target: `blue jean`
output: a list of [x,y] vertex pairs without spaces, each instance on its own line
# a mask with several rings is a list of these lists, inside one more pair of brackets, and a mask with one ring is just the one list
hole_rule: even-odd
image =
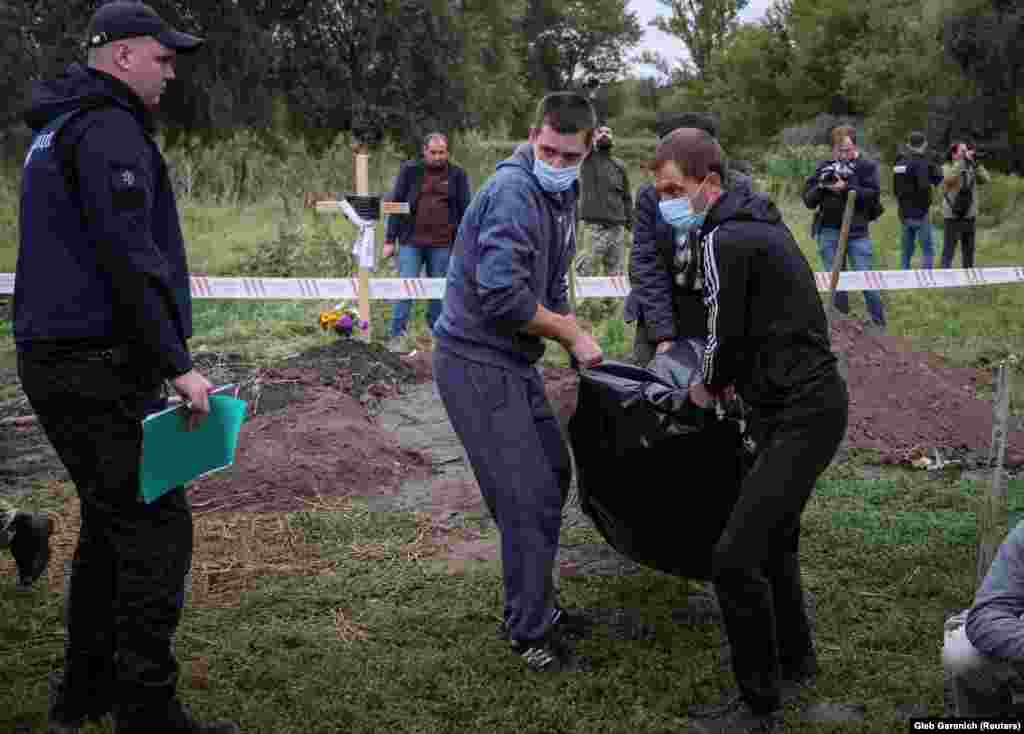
[[[425,267],[427,278],[444,278],[447,274],[450,251],[450,247],[421,247],[409,245],[400,245],[398,253],[398,275],[403,278],[418,278]],[[412,304],[412,300],[401,300],[394,303],[390,337],[402,336],[406,331]],[[432,299],[429,303],[427,315],[428,325],[431,331],[442,310],[442,300]]]
[[[855,271],[867,271],[873,269],[872,240],[868,237],[851,238],[847,242],[847,258]],[[820,228],[817,237],[819,254],[826,269],[831,271],[837,251],[840,232],[836,229]],[[879,292],[875,290],[863,290],[867,310],[872,320],[876,325],[885,326],[884,308]],[[836,291],[833,303],[837,310],[844,314],[849,313],[848,293],[844,291]]]
[[927,218],[921,219],[912,219],[908,218],[902,220],[902,248],[901,269],[906,270],[911,269],[911,262],[916,246],[917,237],[920,236],[922,252],[922,264],[924,269],[932,269],[934,256],[933,245],[932,227]]

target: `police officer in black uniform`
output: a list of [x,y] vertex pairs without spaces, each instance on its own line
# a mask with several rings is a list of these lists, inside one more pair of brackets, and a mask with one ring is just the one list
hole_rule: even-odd
[[36,133],[24,164],[14,308],[14,327],[21,383],[43,427],[74,482],[81,502],[81,530],[72,570],[65,669],[51,698],[50,734],[76,733],[87,718],[98,719],[112,710],[117,734],[172,732],[238,733],[235,722],[198,722],[176,698],[178,667],[171,644],[183,606],[185,577],[191,562],[193,535],[191,511],[182,487],[148,505],[138,499],[142,417],[159,402],[165,379],[183,397],[193,426],[208,412],[210,383],[193,367],[186,341],[191,335],[191,307],[187,264],[176,204],[164,160],[154,140],[154,113],[168,80],[173,79],[176,54],[195,51],[204,41],[173,29],[146,4],[118,0],[101,6],[89,22],[87,67],[74,63],[61,76],[35,85],[25,120]]

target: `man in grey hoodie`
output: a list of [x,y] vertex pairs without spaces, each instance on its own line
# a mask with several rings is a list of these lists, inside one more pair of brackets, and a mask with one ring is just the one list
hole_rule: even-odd
[[466,451],[483,496],[500,530],[505,597],[501,634],[532,671],[564,670],[572,657],[560,637],[569,616],[557,606],[551,577],[559,540],[562,507],[567,497],[572,471],[569,453],[535,365],[546,349],[541,337],[558,341],[583,368],[600,363],[602,351],[592,337],[580,328],[569,308],[567,277],[575,252],[575,218],[579,166],[591,145],[596,118],[588,100],[575,93],[554,93],[541,100],[529,138],[481,188],[464,215],[452,251],[442,312],[435,325],[434,377],[447,414]]
[[1020,700],[1024,690],[1024,577],[1024,522],[1020,522],[1006,537],[977,592],[972,607],[946,621],[942,658],[945,671],[952,678],[957,716],[982,716],[1017,715],[1024,711],[1024,701]]

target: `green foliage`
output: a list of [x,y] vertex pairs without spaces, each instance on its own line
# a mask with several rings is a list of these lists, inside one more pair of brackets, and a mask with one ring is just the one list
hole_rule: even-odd
[[738,13],[749,4],[749,0],[659,0],[659,3],[670,10],[669,17],[658,15],[650,24],[664,32],[677,37],[686,45],[698,76],[703,78],[707,76],[713,57],[725,44],[727,39],[736,26]]
[[641,40],[643,33],[635,12],[627,10],[627,0],[527,0],[520,26],[519,54],[527,86],[534,95],[582,86],[582,82],[590,80],[607,83],[619,77],[626,69],[628,52]]

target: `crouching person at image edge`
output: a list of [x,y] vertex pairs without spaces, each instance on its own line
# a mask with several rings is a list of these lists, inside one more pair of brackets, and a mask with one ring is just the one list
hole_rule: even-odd
[[801,515],[817,479],[831,461],[846,431],[848,392],[831,349],[826,318],[811,268],[771,199],[748,191],[731,191],[723,186],[723,154],[717,142],[702,129],[677,129],[659,143],[653,168],[662,214],[678,233],[697,231],[702,252],[703,289],[708,310],[708,338],[703,367],[704,382],[691,386],[690,399],[700,407],[710,407],[717,398],[734,390],[751,409],[750,433],[758,445],[757,458],[741,484],[738,500],[713,551],[712,578],[720,604],[739,693],[720,706],[692,710],[694,733],[778,731],[784,696],[817,673],[817,661],[801,583],[798,552]]
[[569,451],[536,366],[545,349],[542,337],[557,341],[585,368],[601,362],[601,349],[569,311],[567,276],[575,254],[574,226],[579,165],[591,144],[596,121],[588,99],[570,92],[549,95],[540,102],[527,145],[520,146],[482,187],[468,208],[454,244],[442,312],[435,326],[434,376],[447,415],[467,454],[483,497],[499,528],[504,589],[503,622],[498,630],[531,671],[564,671],[573,661],[563,634],[572,618],[557,605],[552,577],[561,527],[561,512],[569,492],[572,470]]
[[942,660],[946,674],[952,677],[956,716],[973,717],[1019,717],[1024,715],[1024,589],[1024,521],[1007,535],[978,590],[972,606],[949,619],[945,624]]

